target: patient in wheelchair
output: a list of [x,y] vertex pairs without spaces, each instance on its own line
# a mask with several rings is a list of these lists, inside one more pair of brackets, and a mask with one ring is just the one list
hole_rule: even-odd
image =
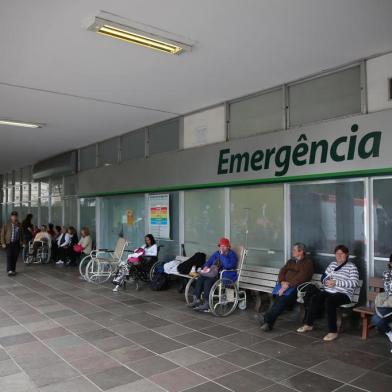
[[141,280],[144,281],[148,281],[151,267],[157,261],[158,249],[154,236],[148,233],[145,237],[145,242],[141,247],[137,248],[128,256],[128,260],[120,263],[117,269],[113,283],[115,287],[112,292],[117,292],[120,287],[125,287],[127,280],[131,279],[135,281]]
[[32,246],[32,251],[30,255],[32,259],[30,257],[30,262],[39,262],[39,260],[37,260],[37,254],[41,248],[45,245],[48,247],[51,247],[52,239],[51,235],[48,233],[48,229],[46,225],[42,225],[40,228],[40,232],[37,233],[34,238]]

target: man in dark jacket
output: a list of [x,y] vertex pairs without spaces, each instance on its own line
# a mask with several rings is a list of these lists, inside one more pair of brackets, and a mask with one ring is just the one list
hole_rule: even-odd
[[269,311],[264,315],[261,329],[266,332],[272,330],[274,324],[279,315],[287,308],[295,304],[297,297],[297,292],[296,287],[305,282],[311,280],[313,273],[313,262],[305,255],[305,245],[301,243],[295,243],[292,249],[292,257],[281,269],[279,273],[277,291],[273,293],[275,298],[275,302]]
[[18,220],[18,214],[15,210],[11,213],[10,220],[2,227],[1,234],[1,243],[4,249],[6,247],[7,261],[7,272],[10,277],[16,275],[16,264],[19,254],[20,249],[23,242],[21,226]]

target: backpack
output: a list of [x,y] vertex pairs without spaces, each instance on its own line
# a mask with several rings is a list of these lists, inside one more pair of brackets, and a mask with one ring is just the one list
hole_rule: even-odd
[[169,288],[169,276],[165,273],[160,272],[156,272],[154,275],[153,279],[150,284],[150,286],[151,290],[155,291],[159,291],[166,290]]
[[191,270],[193,266],[196,266],[196,270],[204,265],[206,261],[206,255],[205,253],[197,252],[191,257],[187,260],[183,262],[179,265],[177,269],[180,274],[188,275]]

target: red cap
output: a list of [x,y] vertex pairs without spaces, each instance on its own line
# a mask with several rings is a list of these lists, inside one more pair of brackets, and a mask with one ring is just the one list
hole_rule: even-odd
[[223,246],[230,247],[230,243],[229,239],[223,237],[221,238],[220,238],[218,246],[222,246],[221,245]]

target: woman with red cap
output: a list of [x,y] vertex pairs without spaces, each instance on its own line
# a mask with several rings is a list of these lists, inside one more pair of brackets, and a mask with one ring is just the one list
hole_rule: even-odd
[[[190,306],[199,311],[209,311],[209,304],[208,300],[211,289],[216,280],[220,277],[219,272],[222,270],[234,270],[237,266],[237,255],[230,248],[230,241],[226,238],[221,238],[218,245],[219,246],[219,250],[212,254],[203,267],[197,280],[193,298],[193,302],[188,306]],[[228,279],[234,282],[237,280],[237,271],[228,271],[223,273],[223,278]],[[204,292],[204,303],[201,305],[201,296]]]

